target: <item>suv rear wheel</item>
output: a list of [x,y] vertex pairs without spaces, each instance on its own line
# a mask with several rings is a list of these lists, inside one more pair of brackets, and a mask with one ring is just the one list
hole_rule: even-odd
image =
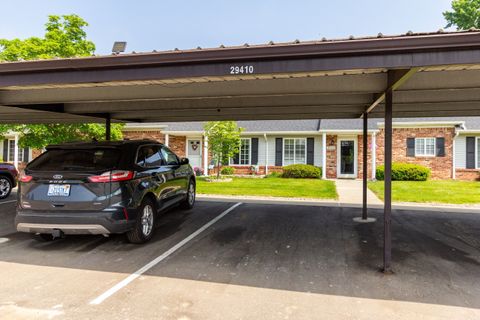
[[4,199],[8,197],[10,194],[12,190],[12,181],[6,176],[0,176],[0,199]]
[[144,199],[139,209],[139,212],[136,223],[134,227],[131,231],[127,232],[126,236],[131,243],[136,243],[138,244],[146,242],[152,238],[154,231],[156,216],[156,207],[153,201],[147,198],[148,199]]
[[187,194],[185,199],[181,204],[181,208],[184,209],[191,209],[194,207],[196,194],[196,188],[194,180],[190,180],[189,185],[187,190]]

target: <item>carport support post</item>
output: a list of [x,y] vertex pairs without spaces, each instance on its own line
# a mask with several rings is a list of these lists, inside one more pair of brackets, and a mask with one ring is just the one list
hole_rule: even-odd
[[367,220],[368,217],[367,212],[367,188],[368,166],[368,114],[366,111],[363,115],[363,201],[362,220]]
[[110,115],[107,115],[106,120],[106,124],[105,122],[106,128],[106,135],[105,137],[106,141],[110,141],[111,139],[111,119]]
[[383,273],[391,273],[391,253],[392,249],[391,244],[391,217],[392,199],[391,195],[392,191],[391,175],[392,161],[392,120],[393,98],[393,92],[391,88],[389,88],[386,93],[385,100],[385,119],[384,161],[384,260]]

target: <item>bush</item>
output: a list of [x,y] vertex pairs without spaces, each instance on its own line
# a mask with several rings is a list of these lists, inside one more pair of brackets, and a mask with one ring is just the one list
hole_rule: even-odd
[[[429,178],[430,174],[430,169],[421,165],[405,163],[392,163],[392,180],[397,181],[425,181]],[[384,167],[383,165],[376,168],[376,180],[384,180]]]
[[233,175],[235,171],[236,170],[232,167],[230,167],[226,166],[228,167],[223,167],[221,170],[221,174],[224,175]]
[[275,178],[282,177],[282,174],[283,173],[274,171],[270,173],[265,177],[268,178]]
[[295,164],[293,165],[289,165],[284,167],[282,177],[287,178],[321,178],[322,174],[322,172],[321,168],[310,165],[299,164]]

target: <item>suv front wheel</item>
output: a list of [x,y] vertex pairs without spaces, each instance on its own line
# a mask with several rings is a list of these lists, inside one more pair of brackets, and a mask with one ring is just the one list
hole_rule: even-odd
[[140,207],[139,208],[139,212],[136,223],[133,229],[125,234],[130,242],[138,244],[146,242],[152,238],[154,232],[156,216],[156,207],[151,199],[144,199]]

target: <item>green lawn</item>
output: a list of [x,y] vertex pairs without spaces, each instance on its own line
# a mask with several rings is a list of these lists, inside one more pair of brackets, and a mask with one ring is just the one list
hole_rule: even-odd
[[264,178],[242,178],[234,177],[232,182],[207,182],[201,178],[197,178],[197,193],[202,194],[227,195],[269,196],[278,197],[318,198],[319,199],[336,199],[337,195],[334,182],[317,179],[290,179],[274,177]]
[[[398,202],[412,202],[435,203],[462,204],[471,204],[480,203],[480,182],[444,180],[439,181],[434,180],[425,182],[409,181],[392,181],[392,200]],[[374,182],[369,182],[369,188],[381,199],[383,199],[384,191],[384,185],[383,181],[378,181]]]

